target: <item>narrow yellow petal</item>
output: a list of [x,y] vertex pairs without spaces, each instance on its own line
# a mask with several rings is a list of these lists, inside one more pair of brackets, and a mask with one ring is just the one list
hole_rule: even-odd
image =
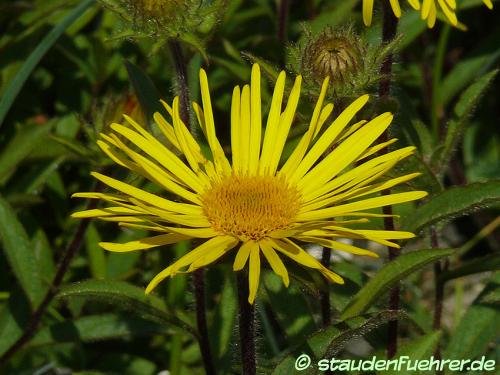
[[420,4],[419,0],[408,0],[408,2],[412,8],[416,10],[420,10]]
[[259,244],[265,257],[273,270],[277,275],[281,277],[285,286],[288,287],[290,282],[287,270],[285,266],[276,251],[272,248],[271,243],[267,240],[263,240],[259,242]]
[[145,250],[160,246],[176,243],[190,238],[190,237],[173,233],[164,234],[152,237],[143,238],[139,240],[132,241],[122,244],[106,242],[100,242],[99,245],[104,249],[108,251],[115,252],[127,252],[139,250]]
[[483,0],[483,2],[490,10],[493,9],[493,4],[491,0]]
[[238,242],[236,242],[229,246],[212,248],[212,249],[206,251],[205,255],[202,256],[194,261],[189,267],[188,272],[192,272],[198,269],[206,266],[216,261],[236,246]]
[[303,136],[291,155],[285,163],[280,172],[289,175],[298,165],[303,158],[311,142],[317,134],[321,127],[333,110],[333,106],[331,103],[322,109],[324,100],[328,87],[329,81],[329,77],[327,76],[324,81],[315,107],[313,113],[307,132]]
[[244,242],[243,244],[238,251],[234,261],[233,268],[234,271],[239,271],[243,269],[246,263],[253,248],[258,248],[258,244],[254,241]]
[[372,159],[336,177],[324,185],[307,193],[303,193],[303,202],[309,202],[330,192],[339,187],[349,188],[357,184],[359,180],[365,180],[369,178],[379,171],[385,168],[385,165],[390,166],[414,153],[416,149],[414,146],[410,146],[387,153]]
[[290,179],[291,182],[296,182],[303,177],[335,140],[340,133],[367,102],[369,98],[368,94],[359,98],[350,105],[339,115],[322,135],[307,154],[296,169]]
[[76,218],[81,219],[86,218],[101,217],[105,216],[128,215],[143,215],[144,213],[143,211],[130,209],[122,207],[107,207],[109,208],[97,209],[93,209],[76,212],[70,215],[72,218]]
[[262,129],[261,106],[261,90],[260,69],[258,64],[253,64],[251,74],[251,84],[250,88],[251,94],[251,115],[250,138],[248,139],[249,145],[249,173],[252,175],[256,173],[258,169],[261,146],[261,133]]
[[280,115],[279,125],[274,142],[274,147],[272,151],[272,155],[269,160],[266,170],[268,173],[273,174],[276,172],[282,153],[284,147],[292,124],[299,101],[302,78],[300,75],[296,77],[294,85],[291,90],[285,110],[281,116]]
[[91,175],[105,184],[123,193],[152,205],[168,211],[176,212],[186,214],[199,214],[201,211],[201,207],[188,204],[173,202],[128,184],[96,172],[92,172]]
[[315,189],[320,186],[326,183],[359,157],[367,148],[371,144],[381,135],[390,124],[393,118],[392,114],[386,113],[377,117],[357,131],[342,143],[320,162],[297,183],[298,188],[304,188],[304,192]]
[[297,221],[320,220],[336,217],[334,216],[348,215],[352,212],[371,209],[391,205],[417,200],[427,196],[427,192],[419,191],[412,191],[414,192],[409,192],[393,194],[377,197],[337,206],[303,213],[298,215]]
[[448,20],[454,27],[458,24],[458,20],[456,15],[453,9],[450,8],[447,3],[443,0],[438,0],[438,4],[439,4],[441,9]]
[[401,9],[400,7],[399,0],[390,0],[390,4],[395,16],[398,18],[402,17],[401,16]]
[[241,116],[240,109],[241,100],[240,95],[240,90],[239,86],[236,86],[233,91],[232,99],[231,112],[231,141],[232,159],[232,163],[233,171],[237,174],[239,174],[241,167],[241,147],[240,143],[241,139],[240,130],[241,126],[240,119]]
[[203,69],[200,69],[200,73],[199,75],[204,117],[207,140],[212,151],[216,168],[225,173],[230,173],[231,169],[229,163],[219,142],[216,136],[215,127],[208,82],[208,79],[206,73]]
[[364,23],[366,26],[370,26],[372,21],[373,5],[374,0],[363,0],[363,19]]
[[250,165],[250,159],[249,157],[250,147],[249,143],[251,127],[251,122],[250,89],[249,85],[244,85],[241,95],[240,126],[240,139],[239,143],[240,147],[241,163],[241,174],[248,174]]
[[262,173],[269,165],[273,153],[276,135],[278,131],[281,112],[284,91],[286,79],[286,72],[281,71],[276,82],[273,93],[270,110],[269,111],[264,138],[260,163],[260,172]]
[[148,294],[162,281],[166,278],[174,275],[179,272],[183,268],[189,266],[190,264],[210,250],[220,248],[228,248],[236,246],[238,242],[233,236],[217,236],[205,242],[182,257],[177,261],[156,275],[147,286],[145,293]]
[[260,253],[258,245],[257,247],[252,247],[250,254],[249,267],[249,291],[248,301],[251,305],[254,303],[258,288],[259,284],[260,276]]
[[308,236],[298,236],[297,238],[302,241],[306,242],[313,243],[336,250],[362,256],[367,256],[377,258],[380,256],[377,253],[348,244],[318,237]]
[[310,268],[317,269],[326,277],[331,281],[342,284],[344,283],[343,279],[338,275],[325,267],[317,260],[292,241],[286,239],[282,240],[278,239],[270,239],[274,248],[298,263],[302,265]]

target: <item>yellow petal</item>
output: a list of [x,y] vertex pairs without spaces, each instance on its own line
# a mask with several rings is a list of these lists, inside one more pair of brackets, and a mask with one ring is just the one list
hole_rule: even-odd
[[291,183],[296,182],[303,177],[316,162],[331,145],[340,133],[367,102],[369,98],[369,95],[364,95],[356,100],[343,111],[333,122],[318,140],[304,158],[294,172],[290,179]]
[[364,249],[348,244],[340,242],[322,238],[310,236],[299,236],[298,239],[302,241],[318,244],[322,246],[349,253],[362,256],[367,256],[377,258],[379,257],[379,255],[371,251]]
[[282,278],[284,284],[287,288],[289,285],[289,278],[288,273],[285,266],[279,256],[276,252],[272,247],[270,241],[266,240],[259,241],[259,244],[261,249],[268,262],[275,273]]
[[372,21],[373,5],[373,0],[363,0],[363,19],[364,23],[366,26],[370,26]]
[[176,243],[185,240],[189,238],[188,236],[181,235],[173,233],[164,234],[152,237],[143,238],[139,240],[132,241],[122,244],[106,242],[100,242],[99,244],[103,249],[114,252],[127,252],[139,250],[145,250],[156,247]]
[[269,166],[273,153],[276,135],[278,131],[283,97],[286,79],[286,75],[284,71],[281,71],[279,75],[274,88],[273,95],[267,121],[263,144],[260,166],[261,173]]
[[249,173],[253,175],[257,172],[259,165],[259,160],[261,145],[261,133],[262,129],[261,108],[261,96],[260,89],[261,91],[260,69],[258,64],[253,64],[251,74],[251,84],[250,88],[251,104],[251,117],[250,136],[248,140],[249,144]]
[[179,272],[183,268],[189,266],[190,264],[210,250],[220,248],[228,248],[236,246],[238,242],[233,236],[217,236],[205,242],[182,257],[177,261],[156,275],[147,286],[145,293],[148,294],[162,281],[166,278],[174,275]]
[[257,247],[252,247],[250,254],[249,267],[249,291],[248,301],[251,305],[254,303],[258,288],[259,284],[260,274],[260,253],[258,245]]
[[393,194],[377,197],[337,206],[303,213],[298,215],[297,221],[320,220],[331,218],[336,216],[347,215],[352,212],[370,209],[407,202],[420,199],[427,196],[427,192],[419,191],[412,191],[414,192],[409,192]]
[[234,261],[233,268],[234,271],[239,271],[243,269],[253,248],[258,248],[258,244],[254,241],[244,242],[243,244],[238,251]]

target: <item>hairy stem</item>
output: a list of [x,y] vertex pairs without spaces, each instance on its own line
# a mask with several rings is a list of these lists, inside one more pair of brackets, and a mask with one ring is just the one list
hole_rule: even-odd
[[278,40],[282,43],[286,42],[287,38],[286,30],[287,28],[287,21],[289,9],[289,0],[281,0],[279,3],[279,19],[278,36]]
[[[321,291],[320,298],[321,310],[323,326],[326,327],[331,324],[331,310],[329,290],[329,281],[325,278],[326,287],[325,291]],[[330,265],[331,249],[324,247],[322,250],[322,257],[321,262],[325,267],[329,268]]]
[[[211,350],[206,316],[205,285],[204,269],[198,269],[193,274],[193,279],[196,307],[196,312],[197,326],[199,337],[199,344],[206,375],[215,375],[216,373]],[[189,94],[187,78],[186,64],[179,41],[172,39],[169,42],[170,50],[173,58],[177,76],[177,83],[179,92],[180,108],[180,116],[185,125],[189,128],[190,124],[189,105]]]
[[216,373],[212,358],[209,340],[209,335],[207,326],[206,315],[205,293],[204,268],[194,271],[193,277],[196,305],[196,313],[197,325],[199,336],[199,344],[205,370],[207,375],[215,375]]
[[[32,313],[28,323],[24,330],[23,334],[19,338],[0,358],[0,364],[4,364],[34,336],[48,307],[56,295],[61,284],[70,266],[71,262],[81,247],[84,237],[90,223],[90,219],[82,219],[80,222],[72,239],[66,248],[59,263],[53,280],[43,299],[39,305]],[[99,201],[92,198],[87,205],[86,210],[94,209]],[[102,190],[102,184],[98,181],[92,191],[98,192]]]
[[177,76],[177,82],[179,94],[180,108],[180,117],[185,124],[189,129],[190,121],[189,110],[190,106],[189,101],[189,92],[187,79],[186,62],[183,55],[180,43],[177,40],[171,39],[168,44],[173,58]]
[[[391,7],[389,1],[383,1],[383,42],[387,43],[393,40],[396,34],[397,28],[397,20],[392,13]],[[383,77],[379,85],[379,94],[382,99],[390,97],[391,90],[393,55],[389,54],[384,61],[381,67],[381,73]],[[388,333],[387,354],[388,358],[392,358],[397,353],[398,339],[398,320],[393,320],[388,323]],[[399,310],[400,304],[400,288],[398,284],[397,286],[393,287],[390,293],[389,306],[389,310]],[[384,229],[390,231],[394,230],[394,222],[392,216],[384,217]],[[399,251],[392,248],[388,248],[389,261],[391,261],[399,255]],[[386,215],[392,215],[392,206],[384,206],[382,212]],[[385,142],[389,140],[389,135],[387,129],[382,136],[381,142]],[[390,194],[390,190],[386,190],[381,193],[385,195]],[[387,153],[388,149],[384,149],[381,153]]]
[[255,327],[254,306],[248,303],[248,297],[249,293],[248,284],[248,277],[246,272],[239,272],[236,274],[237,282],[239,309],[239,326],[242,367],[242,375],[256,375],[255,337]]

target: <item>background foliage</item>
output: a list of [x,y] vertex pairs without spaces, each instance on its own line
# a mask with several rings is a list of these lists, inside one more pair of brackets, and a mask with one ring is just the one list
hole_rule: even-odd
[[[92,170],[114,170],[95,145],[96,134],[125,113],[151,118],[160,96],[169,100],[180,90],[171,50],[156,29],[140,32],[114,13],[93,1],[57,0],[7,1],[0,1],[0,239],[3,252],[0,261],[0,354],[5,354],[27,329],[35,335],[2,365],[5,373],[154,374],[167,369],[173,374],[202,374],[203,368],[198,345],[190,277],[181,275],[161,285],[154,296],[145,296],[142,289],[155,273],[188,249],[187,244],[148,253],[108,254],[96,245],[100,240],[123,242],[137,237],[137,232],[117,229],[113,224],[92,222],[86,227],[68,216],[86,204],[68,198],[72,193],[96,188],[88,173]],[[397,113],[391,132],[399,138],[398,146],[409,144],[418,146],[418,154],[400,168],[424,173],[409,187],[428,190],[431,196],[417,208],[409,204],[397,209],[404,229],[416,231],[421,236],[405,244],[398,260],[386,265],[386,250],[377,248],[381,261],[335,256],[331,267],[346,279],[346,285],[329,286],[333,324],[323,329],[318,300],[325,283],[315,275],[297,269],[289,290],[271,272],[264,272],[257,304],[259,373],[290,374],[298,354],[306,353],[318,359],[335,355],[347,358],[383,357],[387,339],[385,325],[389,320],[400,319],[400,354],[410,355],[411,359],[427,358],[440,347],[443,358],[500,358],[498,343],[500,330],[499,260],[498,205],[500,198],[500,147],[498,94],[500,82],[496,77],[500,48],[499,2],[491,12],[478,0],[463,0],[459,16],[468,29],[466,33],[442,23],[429,31],[415,11],[407,11],[400,21],[394,69],[393,98],[373,103],[371,114],[390,108]],[[319,35],[326,26],[346,29],[349,23],[367,45],[381,45],[380,13],[370,29],[362,25],[359,0],[327,0],[291,1],[285,30],[280,28],[279,4],[268,0],[246,1],[212,1],[212,10],[189,27],[172,30],[183,51],[191,100],[198,100],[197,72],[202,65],[208,68],[219,133],[228,136],[230,95],[233,85],[249,80],[250,62],[258,60],[270,80],[282,67],[300,73],[296,53],[311,35]],[[219,373],[239,373],[235,279],[229,264],[224,261],[207,271],[207,300],[210,341]],[[304,131],[315,91],[308,91],[292,130],[296,138]],[[402,312],[386,312],[388,289],[402,282]],[[442,324],[433,326],[436,292],[444,290]],[[53,295],[41,317],[34,314],[48,292]],[[82,246],[73,259],[64,258],[69,250],[76,249],[80,238]],[[57,272],[65,260],[72,260],[66,273]],[[270,86],[263,90],[263,100],[270,102]],[[376,95],[376,84],[362,89]],[[373,221],[374,228],[384,227],[382,221]],[[437,241],[430,241],[430,232],[437,233]],[[435,275],[431,263],[440,264]]]

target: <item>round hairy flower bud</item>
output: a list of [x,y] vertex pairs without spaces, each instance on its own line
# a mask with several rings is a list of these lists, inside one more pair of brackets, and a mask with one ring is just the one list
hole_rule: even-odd
[[302,70],[310,75],[316,82],[322,82],[325,77],[329,75],[331,83],[338,84],[352,84],[351,77],[361,70],[363,70],[363,57],[365,48],[358,37],[350,30],[334,31],[330,28],[327,28],[315,39],[309,41],[304,48],[302,56]]

